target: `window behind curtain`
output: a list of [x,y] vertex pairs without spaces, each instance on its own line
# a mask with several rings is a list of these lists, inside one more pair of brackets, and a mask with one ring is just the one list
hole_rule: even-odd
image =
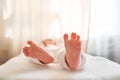
[[119,32],[120,28],[120,0],[91,0],[91,13],[90,26],[89,43],[89,48],[88,50],[89,54],[100,56],[107,58],[116,62],[120,63],[120,30]]

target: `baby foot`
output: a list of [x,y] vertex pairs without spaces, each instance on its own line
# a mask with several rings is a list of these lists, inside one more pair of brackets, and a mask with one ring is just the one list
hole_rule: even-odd
[[79,63],[80,56],[81,48],[81,43],[79,35],[75,34],[77,33],[73,33],[72,32],[71,37],[68,41],[68,34],[64,34],[64,44],[66,51],[66,57],[65,58],[68,65],[71,70],[75,70],[77,67]]
[[28,45],[29,43],[30,47],[25,47],[23,48],[23,52],[25,56],[30,57],[37,59],[46,64],[50,63],[54,61],[53,57],[49,55],[49,54],[46,50],[32,42],[33,41],[28,41]]

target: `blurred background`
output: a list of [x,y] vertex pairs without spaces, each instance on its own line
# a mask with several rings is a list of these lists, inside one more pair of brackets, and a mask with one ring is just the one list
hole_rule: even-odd
[[16,56],[20,54],[22,51],[23,46],[25,46],[28,40],[32,40],[38,43],[42,40],[46,38],[51,38],[56,40],[61,43],[64,42],[62,38],[64,33],[68,33],[75,32],[80,35],[80,36],[82,43],[82,49],[88,54],[95,56],[99,56],[107,58],[118,63],[120,63],[120,53],[119,55],[120,49],[120,35],[119,30],[120,22],[119,24],[120,18],[120,0],[0,0],[0,64],[4,63],[11,58]]
[[118,63],[120,63],[120,7],[119,3],[120,5],[120,0],[91,0],[91,11],[90,9],[91,13],[90,12],[91,16],[90,21],[90,26],[89,31],[90,31],[89,35],[89,39],[88,52],[90,54],[104,57],[109,59]]

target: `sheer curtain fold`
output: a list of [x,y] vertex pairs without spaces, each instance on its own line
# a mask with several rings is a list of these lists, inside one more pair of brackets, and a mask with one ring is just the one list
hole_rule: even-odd
[[[0,27],[1,25],[0,30],[0,37],[2,37],[3,33],[3,0],[0,0]],[[1,39],[0,38],[0,40],[1,40]]]
[[0,64],[4,62],[6,62],[4,61],[8,59],[7,55],[8,56],[7,52],[8,53],[9,52],[5,49],[7,48],[8,50],[7,46],[8,48],[7,43],[7,41],[4,34],[5,34],[5,30],[3,29],[5,29],[4,24],[5,26],[5,22],[3,21],[5,21],[3,15],[4,17],[3,12],[4,8],[5,10],[4,4],[5,6],[5,1],[4,0],[0,0]]
[[[5,15],[7,22],[5,21],[5,33],[3,34],[7,40],[8,42],[7,47],[8,45],[8,50],[9,57],[11,57],[16,56],[16,55],[21,53],[22,47],[27,44],[25,43],[29,40],[32,40],[38,43],[42,40],[46,38],[52,38],[61,41],[64,33],[68,33],[75,32],[79,34],[81,39],[83,43],[82,46],[84,50],[85,48],[85,43],[87,42],[88,38],[89,16],[89,5],[90,1],[88,0],[3,0],[6,1],[7,2],[6,13]],[[2,24],[0,24],[1,25],[4,23],[4,22],[0,21]],[[0,13],[0,20],[2,16]],[[2,13],[2,10],[1,11]]]
[[120,5],[120,0],[91,0],[91,17],[90,21],[91,21],[90,27],[89,42],[89,47],[88,51],[90,55],[91,54],[97,56],[101,56],[109,59],[116,62],[120,63],[120,30],[119,32],[120,28],[120,7],[119,3]]

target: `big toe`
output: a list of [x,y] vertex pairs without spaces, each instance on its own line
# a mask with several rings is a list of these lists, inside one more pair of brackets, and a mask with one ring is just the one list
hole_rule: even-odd
[[33,41],[28,41],[27,43],[32,46],[35,45]]
[[68,39],[68,34],[64,34],[64,38],[63,36],[65,43]]

